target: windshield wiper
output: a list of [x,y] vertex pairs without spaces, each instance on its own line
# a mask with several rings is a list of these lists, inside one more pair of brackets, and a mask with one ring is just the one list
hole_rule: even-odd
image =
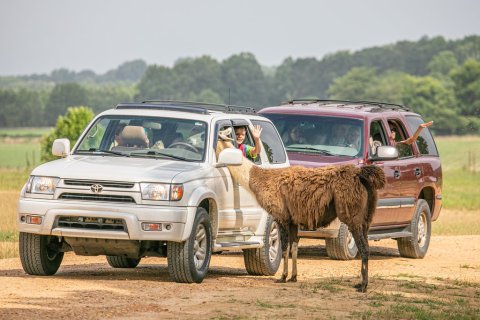
[[159,156],[167,158],[185,161],[188,161],[191,162],[196,160],[189,159],[184,157],[178,156],[173,155],[169,154],[154,150],[150,150],[147,152],[133,152],[129,155],[142,156]]
[[286,150],[289,151],[303,151],[301,150],[315,151],[315,153],[317,153],[330,156],[334,156],[335,155],[326,150],[313,147],[303,146],[305,147],[286,147]]
[[124,156],[128,157],[130,155],[121,152],[109,150],[102,149],[96,148],[91,148],[88,150],[77,150],[78,153],[84,153],[99,152],[103,153],[116,155],[120,156]]

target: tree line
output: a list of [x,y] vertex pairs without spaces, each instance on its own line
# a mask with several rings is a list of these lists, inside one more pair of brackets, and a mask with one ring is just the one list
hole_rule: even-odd
[[53,126],[59,115],[64,114],[69,106],[89,106],[97,113],[123,102],[157,99],[168,100],[185,100],[253,106],[258,109],[295,98],[311,98],[380,101],[407,105],[427,119],[437,121],[433,129],[438,134],[480,134],[480,36],[473,35],[457,40],[447,40],[442,37],[429,38],[425,37],[417,41],[401,41],[390,45],[374,47],[354,52],[342,51],[327,55],[321,59],[311,58],[285,59],[278,67],[261,66],[252,53],[238,53],[220,62],[208,56],[180,59],[171,67],[147,64],[141,60],[128,62],[102,75],[97,75],[91,71],[74,72],[63,69],[54,71],[49,75],[36,75],[16,77],[0,77],[0,127],[12,126]]

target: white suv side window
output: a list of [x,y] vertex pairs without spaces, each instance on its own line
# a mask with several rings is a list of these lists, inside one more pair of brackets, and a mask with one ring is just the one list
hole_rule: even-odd
[[262,145],[267,155],[268,161],[273,164],[278,164],[286,162],[286,153],[283,144],[279,135],[272,123],[266,121],[252,120],[253,125],[259,125],[263,128],[261,136]]

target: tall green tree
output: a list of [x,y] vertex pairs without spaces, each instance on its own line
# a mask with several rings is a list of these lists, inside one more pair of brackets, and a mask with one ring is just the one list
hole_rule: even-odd
[[176,76],[170,68],[162,66],[153,65],[148,67],[145,73],[142,77],[138,85],[138,93],[135,98],[135,100],[150,100],[154,99],[171,100],[176,99],[177,93],[175,86],[176,82]]
[[420,77],[408,76],[408,83],[405,85],[403,93],[403,104],[413,108],[414,111],[422,115],[425,120],[434,120],[435,124],[431,129],[439,134],[457,134],[462,132],[467,123],[467,120],[458,115],[458,109],[456,100],[453,91],[445,87],[440,80],[430,77]]
[[102,76],[99,77],[102,82],[109,81],[120,81],[135,82],[139,81],[147,69],[147,65],[145,61],[138,59],[137,60],[129,61],[122,64],[117,68],[109,71]]
[[431,75],[436,76],[448,76],[451,70],[458,67],[458,61],[456,57],[452,51],[441,51],[433,57],[431,61],[428,63],[427,67],[429,70]]
[[87,88],[88,100],[88,105],[92,108],[95,113],[99,113],[105,110],[110,109],[114,107],[119,103],[126,102],[132,102],[136,93],[136,89],[134,85],[104,85],[100,86],[96,85]]
[[226,102],[232,104],[259,107],[265,105],[268,97],[267,88],[267,82],[260,66],[253,54],[249,53],[241,53],[230,57],[222,62],[222,78],[226,88],[225,92],[222,96]]
[[175,86],[177,93],[177,99],[183,99],[190,94],[199,94],[205,90],[210,90],[220,95],[225,93],[225,87],[222,82],[222,74],[221,65],[214,59],[208,56],[204,56],[194,59],[182,59],[176,62],[172,70],[175,75],[176,82]]
[[459,101],[461,114],[469,116],[480,116],[480,62],[473,59],[469,59],[460,67],[452,71],[450,75],[454,82],[455,86],[455,93]]
[[293,99],[297,99],[311,97],[320,97],[321,91],[319,87],[319,81],[318,77],[319,61],[314,58],[307,58],[294,60],[291,58],[286,58],[283,62],[277,69],[275,75],[275,91],[277,95],[277,103]]
[[46,103],[45,107],[45,111],[44,118],[47,125],[50,126],[54,125],[59,115],[61,115],[65,113],[68,107],[78,105],[86,105],[88,102],[88,98],[87,91],[84,87],[79,84],[75,83],[68,83],[64,84],[57,84],[53,89]]
[[331,99],[346,100],[372,100],[372,97],[368,96],[369,88],[378,84],[379,80],[375,69],[362,67],[360,68],[352,68],[347,74],[335,79],[327,91],[329,96]]
[[17,126],[28,127],[40,126],[44,125],[43,120],[43,104],[41,99],[41,95],[38,91],[33,91],[22,88],[18,90],[0,90],[0,127],[13,127]]

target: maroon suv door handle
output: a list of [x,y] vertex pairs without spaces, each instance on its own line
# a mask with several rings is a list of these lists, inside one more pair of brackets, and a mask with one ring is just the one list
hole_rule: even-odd
[[415,176],[420,176],[422,173],[421,169],[419,168],[415,168],[414,170]]
[[399,179],[400,177],[400,171],[399,170],[395,170],[394,173],[394,177],[395,179]]

